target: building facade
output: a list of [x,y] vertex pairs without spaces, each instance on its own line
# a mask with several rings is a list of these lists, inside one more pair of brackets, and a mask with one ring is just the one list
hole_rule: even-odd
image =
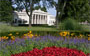
[[[49,14],[49,13],[39,10],[34,10],[32,15],[32,19],[31,24],[39,24],[37,25],[41,24],[39,25],[44,24],[48,24],[46,25],[51,26],[55,24],[55,16]],[[29,24],[29,18],[25,11],[20,12],[14,11],[14,25],[25,24]]]

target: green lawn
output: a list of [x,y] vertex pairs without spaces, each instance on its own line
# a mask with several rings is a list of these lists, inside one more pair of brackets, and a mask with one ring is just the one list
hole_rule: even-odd
[[0,25],[0,32],[4,32],[13,31],[30,31],[28,30],[35,31],[56,31],[58,30],[54,27],[40,27],[42,26],[38,27],[36,26],[29,28],[31,27],[26,26],[28,27],[20,26],[22,27],[18,26],[19,27],[5,25]]
[[90,33],[90,26],[84,25],[83,26],[85,30],[85,31],[89,31]]
[[[17,31],[30,31],[28,30],[35,31],[59,31],[54,27],[48,27],[36,26],[31,27],[31,28],[27,26],[26,27],[22,26],[20,27],[19,25],[18,27],[6,25],[7,24],[0,24],[0,32],[4,32]],[[83,26],[85,29],[85,31],[90,31],[90,26],[83,25],[85,26]]]

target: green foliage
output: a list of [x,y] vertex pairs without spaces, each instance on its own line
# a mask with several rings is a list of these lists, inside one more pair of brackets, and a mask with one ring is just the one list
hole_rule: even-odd
[[67,19],[61,23],[60,24],[60,28],[62,28],[62,30],[73,30],[84,31],[84,27],[81,26],[83,25],[81,25],[76,21],[73,19]]
[[39,9],[45,12],[47,12],[47,9],[45,7],[37,6],[33,9],[38,10],[39,10]]
[[12,22],[13,14],[12,13],[13,9],[12,8],[12,4],[7,0],[0,0],[0,21],[2,21],[10,23]]
[[[89,22],[90,16],[89,18],[90,12],[90,8],[89,1],[87,0],[68,0],[70,1],[67,0],[65,8],[64,8],[62,16],[59,16],[60,20],[63,20],[67,18],[68,17],[73,17],[75,20],[82,21],[88,20]],[[62,10],[61,10],[63,5],[65,2],[66,1],[62,1],[60,5],[59,11],[62,12]],[[61,17],[61,18],[60,19],[60,17]]]

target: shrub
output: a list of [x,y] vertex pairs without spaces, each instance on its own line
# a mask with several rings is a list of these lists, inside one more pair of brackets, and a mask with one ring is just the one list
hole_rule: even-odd
[[59,28],[63,30],[75,30],[84,31],[83,27],[76,21],[73,19],[68,19],[66,20],[61,23],[60,22],[60,27]]

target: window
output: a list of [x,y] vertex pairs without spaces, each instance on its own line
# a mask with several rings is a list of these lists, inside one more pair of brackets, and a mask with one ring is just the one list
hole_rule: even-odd
[[26,23],[27,23],[27,21],[23,19],[23,24]]
[[17,19],[15,19],[14,23],[17,23]]
[[18,20],[18,23],[21,24],[22,22],[22,20]]

